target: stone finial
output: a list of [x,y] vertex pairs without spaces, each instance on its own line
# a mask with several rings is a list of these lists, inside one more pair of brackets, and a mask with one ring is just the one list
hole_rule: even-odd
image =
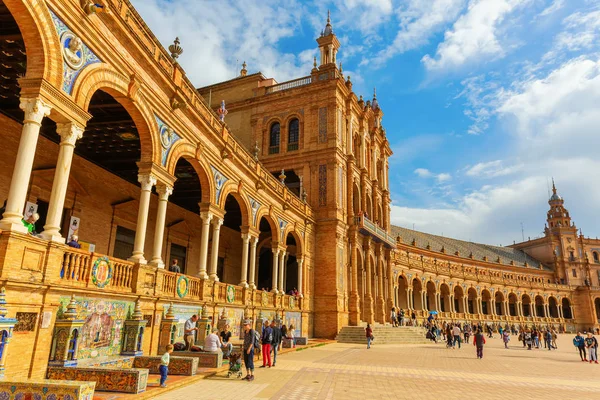
[[429,250],[431,249],[431,245],[429,243],[426,245],[426,249]]
[[259,153],[260,149],[259,148],[258,143],[256,140],[253,151],[253,156],[255,161],[258,161],[259,157]]
[[180,45],[180,41],[178,37],[176,37],[173,44],[168,47],[168,49],[171,53],[171,57],[176,61],[179,56],[183,53],[183,49]]
[[445,246],[442,246],[441,250],[439,250],[443,253],[446,253]]
[[243,313],[245,321],[246,320],[250,319],[250,311],[248,306],[247,305],[244,309],[244,313]]
[[223,308],[220,315],[221,318],[224,319],[226,318],[226,309],[224,306]]
[[63,313],[63,318],[67,320],[75,320],[77,317],[77,303],[75,299],[75,295],[73,294],[69,303],[67,306],[67,310]]
[[2,319],[6,318],[7,313],[5,287],[0,288],[0,319]]
[[358,103],[359,107],[363,108],[364,106],[364,102],[363,97],[364,96],[360,95]]
[[106,9],[104,5],[98,0],[94,1],[90,0],[80,0],[80,4],[85,13],[89,15],[97,13],[100,13],[105,12]]
[[173,308],[173,302],[170,302],[169,305],[169,309],[168,307],[167,313],[165,317],[167,319],[175,319],[175,316]]
[[305,203],[306,203],[307,199],[307,193],[305,189],[304,188],[301,196],[302,201]]
[[455,253],[456,256],[460,256],[460,251],[457,250]]
[[413,238],[411,244],[412,246],[416,246],[416,240],[417,239]]
[[499,255],[496,260],[497,263],[501,263],[501,259]]
[[341,74],[343,78],[343,66],[341,61],[339,64],[339,70],[340,76]]
[[283,168],[281,171],[281,174],[279,176],[280,181],[283,186],[285,184],[285,181],[286,177],[285,172]]
[[473,252],[470,252],[469,257],[469,258],[473,259],[474,257]]
[[208,317],[208,313],[207,309],[206,304],[202,307],[201,318],[203,319],[207,319]]
[[352,76],[348,75],[346,83],[347,88],[350,90],[352,90],[352,86],[351,77]]
[[136,301],[133,314],[132,313],[131,319],[134,320],[141,321],[143,318],[143,314],[141,308],[141,303],[139,297]]
[[240,72],[240,76],[243,77],[247,76],[247,68],[246,70],[247,65],[245,61],[244,61],[242,65],[242,68]]

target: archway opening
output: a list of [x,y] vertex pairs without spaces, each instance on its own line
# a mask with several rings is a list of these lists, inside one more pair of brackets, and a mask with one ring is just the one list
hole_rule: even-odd
[[217,275],[220,281],[225,283],[234,284],[240,283],[241,270],[242,250],[243,244],[241,236],[242,219],[242,210],[237,198],[232,194],[228,194],[225,200],[223,225],[220,230],[219,246],[219,250],[217,266]]
[[539,317],[546,317],[545,312],[544,305],[544,301],[542,297],[538,295],[538,296],[535,297],[535,306],[536,316]]
[[427,310],[433,311],[434,310],[439,312],[436,302],[436,293],[437,293],[435,285],[432,281],[428,281],[426,285],[426,306]]
[[272,246],[273,236],[275,231],[267,217],[263,216],[260,220],[259,225],[260,234],[259,239],[259,244],[257,250],[257,255],[258,259],[256,271],[256,284],[259,289],[268,291],[273,288],[272,275],[272,265],[273,259]]
[[563,318],[568,319],[572,319],[573,317],[573,315],[571,309],[570,302],[567,298],[563,298],[562,301],[562,310]]
[[404,309],[405,310],[409,308],[408,306],[407,299],[407,282],[404,276],[403,275],[399,275],[398,279],[397,294],[397,305],[400,309]]
[[596,317],[597,321],[600,321],[600,298],[595,298],[594,304],[595,304]]
[[482,308],[482,313],[485,315],[490,315],[491,313],[491,295],[489,291],[487,290],[483,290],[482,293],[482,298],[481,302]]
[[500,316],[505,315],[504,304],[504,296],[502,292],[498,291],[496,291],[494,299],[495,301],[495,313]]
[[552,297],[550,297],[548,303],[549,301],[549,309],[550,317],[553,318],[559,318],[558,305],[556,298]]
[[440,286],[440,304],[441,312],[451,312],[450,299],[450,289],[448,285],[447,284],[443,284],[441,285]]
[[523,317],[531,317],[532,315],[531,304],[531,300],[529,296],[528,295],[524,295],[523,294],[522,299]]
[[509,315],[512,316],[516,317],[517,315],[517,304],[518,300],[516,294],[512,293],[510,293],[508,297],[509,305]]
[[457,285],[454,289],[454,307],[455,311],[459,313],[463,313],[465,312],[464,307],[464,293],[462,287],[461,287]]
[[412,284],[413,292],[413,297],[412,301],[414,310],[423,310],[422,293],[422,285],[420,280],[416,278],[414,278]]
[[470,288],[468,289],[467,294],[467,299],[468,313],[470,314],[474,314],[478,311],[476,311],[477,307],[477,299],[478,297],[475,288]]
[[298,274],[297,251],[298,246],[297,245],[296,239],[292,233],[288,233],[286,240],[287,254],[287,258],[284,265],[284,278],[283,276],[284,287],[283,288],[285,293],[291,293],[291,291],[298,289]]

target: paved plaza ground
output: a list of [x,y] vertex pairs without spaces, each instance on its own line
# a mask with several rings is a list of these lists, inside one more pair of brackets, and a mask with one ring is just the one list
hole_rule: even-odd
[[444,344],[430,345],[373,345],[369,351],[364,346],[332,343],[324,346],[286,354],[279,357],[276,368],[256,369],[256,381],[250,382],[227,379],[225,372],[154,398],[161,400],[220,399],[240,400],[245,399],[361,399],[463,399],[476,397],[486,399],[596,399],[600,398],[600,365],[581,362],[572,342],[572,335],[561,335],[558,340],[559,349],[555,352],[544,349],[528,351],[515,339],[507,351],[498,337],[488,340],[482,361],[475,358],[475,347],[471,343],[459,350],[446,349]]

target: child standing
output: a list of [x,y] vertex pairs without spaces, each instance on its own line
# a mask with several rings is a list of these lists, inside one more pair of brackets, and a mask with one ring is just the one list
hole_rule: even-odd
[[170,362],[170,355],[173,351],[174,347],[171,343],[166,346],[166,351],[161,358],[161,365],[159,366],[160,380],[160,386],[164,388],[165,386],[166,388],[166,383],[168,372],[168,366]]
[[477,356],[478,360],[483,358],[483,347],[486,342],[485,338],[480,329],[479,331],[479,328],[474,336],[474,341],[473,343],[475,347],[476,345]]
[[597,339],[593,336],[591,332],[588,332],[587,337],[585,340],[585,344],[589,354],[589,361],[590,363],[594,362],[598,365],[597,353],[598,343]]

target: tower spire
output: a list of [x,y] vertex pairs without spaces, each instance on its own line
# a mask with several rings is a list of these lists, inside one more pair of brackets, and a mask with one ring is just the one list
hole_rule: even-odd
[[553,194],[557,194],[557,191],[555,185],[554,179],[552,177],[552,186]]

